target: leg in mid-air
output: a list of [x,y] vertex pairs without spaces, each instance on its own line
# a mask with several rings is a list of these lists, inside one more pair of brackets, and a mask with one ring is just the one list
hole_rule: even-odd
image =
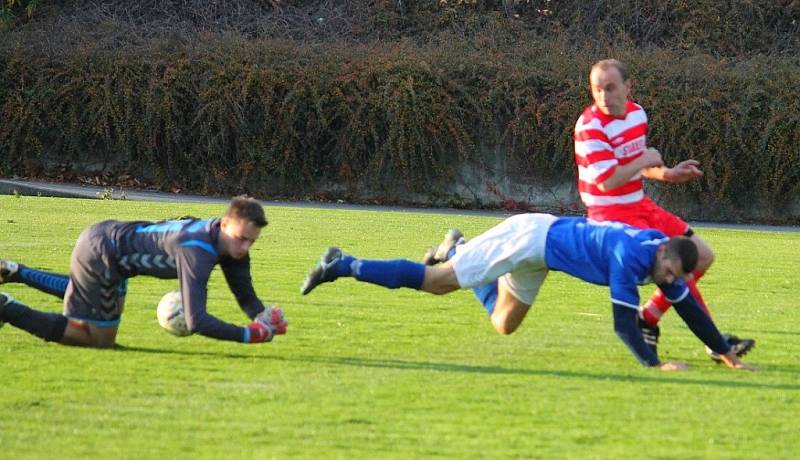
[[[526,303],[519,299],[509,288],[509,281],[519,277],[519,273],[515,274],[507,273],[502,275],[497,279],[493,279],[472,288],[475,296],[487,312],[494,327],[497,332],[504,335],[513,333],[521,324],[532,304],[532,300]],[[431,247],[423,258],[423,262],[427,265],[443,264],[452,267],[449,261],[456,253],[456,248],[466,242],[461,231],[452,228],[446,233],[443,241],[439,245]],[[534,270],[527,275],[533,275],[534,282],[538,284],[542,283],[547,270]],[[481,265],[491,265],[489,261],[484,261]]]
[[22,264],[9,260],[0,260],[0,284],[9,283],[22,283],[41,291],[63,299],[69,280],[69,276],[30,268]]
[[328,248],[315,268],[311,270],[300,290],[304,296],[321,284],[334,281],[343,276],[389,288],[407,287],[435,294],[445,294],[458,289],[471,288],[490,316],[493,325],[500,334],[510,334],[519,326],[530,308],[547,273],[544,261],[544,246],[548,227],[555,217],[538,215],[521,215],[510,218],[465,244],[461,231],[450,230],[440,245],[431,248],[424,258],[425,265],[401,259],[393,260],[371,260],[357,259],[334,247]]
[[319,263],[310,271],[301,288],[301,294],[306,295],[321,284],[331,282],[343,277],[351,277],[357,280],[393,289],[404,287],[430,292],[436,294],[443,294],[459,288],[454,276],[448,277],[442,267],[430,267],[404,259],[380,260],[357,259],[349,254],[343,253],[338,247],[329,247],[322,255]]
[[[301,289],[301,293],[307,294],[322,283],[331,282],[343,277],[352,277],[357,280],[390,288],[406,287],[438,295],[446,294],[462,288],[459,282],[453,264],[446,260],[434,266],[427,266],[406,260],[372,260],[358,259],[343,253],[337,247],[326,250],[317,266],[310,272]],[[473,288],[473,292],[489,315],[494,328],[501,334],[509,334],[515,331],[524,318],[530,306],[517,299],[506,287],[495,279]]]

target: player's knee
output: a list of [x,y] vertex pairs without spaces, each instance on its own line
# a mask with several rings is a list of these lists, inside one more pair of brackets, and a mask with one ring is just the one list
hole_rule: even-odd
[[697,269],[704,272],[713,264],[715,257],[713,251],[709,248],[705,248],[705,250],[700,250],[698,256]]
[[89,335],[88,346],[94,348],[111,348],[115,346],[116,343],[117,327],[107,328],[102,328],[89,326]]
[[114,347],[116,343],[115,341],[115,337],[92,337],[92,339],[89,346],[93,348],[106,349]]
[[715,256],[710,246],[696,235],[691,238],[696,245],[698,250],[698,260],[697,264],[696,269],[704,273],[712,264],[714,262]]
[[519,322],[514,319],[509,315],[500,313],[496,311],[492,315],[491,320],[494,327],[497,332],[502,335],[508,335],[514,332],[519,326]]

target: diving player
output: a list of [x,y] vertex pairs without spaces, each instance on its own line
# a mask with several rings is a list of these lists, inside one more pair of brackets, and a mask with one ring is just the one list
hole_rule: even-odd
[[682,370],[688,366],[683,362],[660,362],[654,349],[646,344],[637,325],[639,298],[637,285],[653,282],[662,288],[682,318],[699,339],[720,355],[728,367],[753,369],[740,360],[690,293],[684,280],[697,265],[698,253],[696,245],[687,237],[668,238],[658,230],[644,230],[617,223],[599,223],[583,218],[569,217],[559,218],[546,214],[522,214],[509,218],[465,244],[459,231],[451,230],[436,251],[426,256],[429,266],[401,259],[384,261],[357,259],[332,246],[324,253],[319,264],[308,274],[300,293],[307,294],[320,284],[346,277],[390,288],[407,287],[435,294],[443,294],[470,287],[489,314],[495,329],[502,334],[510,334],[519,326],[533,303],[549,269],[562,271],[585,281],[610,287],[615,332],[642,364],[666,370]]
[[[217,339],[250,343],[269,342],[276,335],[286,333],[287,323],[280,308],[265,307],[254,291],[250,271],[249,249],[259,237],[267,222],[262,206],[253,198],[235,197],[230,203],[224,217],[202,220],[192,218],[154,222],[135,221],[127,222],[109,220],[92,225],[80,235],[72,254],[69,275],[56,274],[33,269],[9,260],[0,260],[0,283],[19,282],[64,299],[63,314],[38,311],[28,307],[5,293],[0,293],[0,325],[6,322],[48,341],[71,345],[105,348],[115,345],[129,279],[138,275],[147,275],[165,279],[178,279],[188,328],[190,332]],[[220,266],[240,307],[253,322],[243,327],[221,321],[206,311],[207,283],[216,264]]]

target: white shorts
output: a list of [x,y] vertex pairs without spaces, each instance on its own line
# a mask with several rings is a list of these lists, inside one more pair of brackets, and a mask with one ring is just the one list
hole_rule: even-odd
[[459,284],[463,288],[471,288],[483,285],[497,279],[499,284],[503,285],[519,300],[528,305],[532,305],[547,274],[547,268],[545,264],[545,246],[548,229],[557,217],[547,214],[521,214],[509,218],[463,245],[457,246],[455,255],[450,259],[456,274]]

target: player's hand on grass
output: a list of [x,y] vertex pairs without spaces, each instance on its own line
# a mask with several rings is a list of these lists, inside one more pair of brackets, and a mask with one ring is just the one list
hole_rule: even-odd
[[688,364],[684,362],[674,361],[666,362],[659,365],[658,368],[663,371],[683,371],[688,369]]
[[273,339],[275,335],[281,335],[287,332],[288,323],[285,318],[281,309],[273,307],[268,307],[267,309],[255,317],[253,322],[247,326],[248,332],[248,343],[258,343],[269,342]]
[[700,163],[698,161],[689,159],[691,160],[685,160],[672,167],[665,171],[664,175],[665,181],[676,183],[680,183],[695,179],[703,176],[703,172],[699,168]]

